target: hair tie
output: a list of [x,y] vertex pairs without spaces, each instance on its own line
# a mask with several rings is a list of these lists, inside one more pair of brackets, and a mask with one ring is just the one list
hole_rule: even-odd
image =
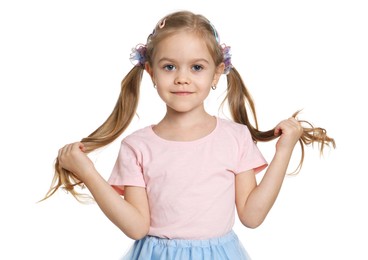
[[222,50],[223,56],[223,61],[225,65],[224,71],[223,74],[227,75],[233,67],[232,63],[231,62],[231,47],[224,44],[220,45],[220,46]]
[[130,60],[131,62],[134,66],[143,67],[145,66],[146,58],[146,49],[147,51],[146,45],[142,44],[138,44],[135,48],[132,48],[132,52],[130,55]]

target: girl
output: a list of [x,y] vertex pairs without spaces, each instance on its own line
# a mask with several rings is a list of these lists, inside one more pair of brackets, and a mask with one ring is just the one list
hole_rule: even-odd
[[[83,200],[83,195],[74,190],[75,185],[85,185],[106,216],[129,237],[137,241],[124,259],[250,259],[232,229],[236,210],[240,220],[246,227],[255,228],[262,223],[275,201],[281,187],[294,146],[299,141],[302,148],[301,168],[304,154],[303,146],[317,141],[322,152],[325,145],[335,144],[322,128],[315,128],[306,122],[308,127],[303,127],[296,117],[297,113],[288,119],[282,121],[272,130],[264,132],[258,130],[253,102],[239,74],[231,63],[230,47],[220,43],[217,31],[211,23],[203,16],[184,11],[170,14],[162,19],[149,36],[146,45],[137,45],[130,58],[137,63],[123,80],[119,99],[111,115],[97,130],[80,142],[69,144],[60,149],[55,165],[56,171],[51,188],[45,198],[51,197],[60,186],[67,190],[79,200]],[[144,70],[148,72],[159,95],[166,105],[166,114],[159,123],[141,129],[124,138],[112,173],[108,181],[103,180],[86,154],[110,143],[120,136],[129,125],[136,111],[139,94],[139,88]],[[215,90],[222,73],[227,75],[227,99],[233,121],[222,119],[208,114],[204,107],[204,101],[211,90]],[[269,166],[256,146],[256,141],[268,141],[278,138],[275,154]],[[268,167],[261,181],[257,184],[255,174]],[[246,104],[248,104],[255,122],[255,127],[250,122]]]

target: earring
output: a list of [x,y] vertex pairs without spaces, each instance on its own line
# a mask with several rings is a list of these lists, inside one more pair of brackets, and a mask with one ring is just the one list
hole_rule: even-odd
[[216,85],[212,85],[211,88],[212,90],[216,90]]

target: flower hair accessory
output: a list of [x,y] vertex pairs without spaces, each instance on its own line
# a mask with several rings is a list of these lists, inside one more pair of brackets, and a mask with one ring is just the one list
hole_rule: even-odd
[[130,55],[130,59],[131,63],[135,66],[142,67],[144,67],[146,60],[146,49],[147,51],[146,45],[142,44],[138,44],[135,48],[132,48],[132,52]]
[[225,66],[223,74],[225,74],[227,75],[233,67],[232,63],[231,62],[231,47],[224,44],[223,44],[219,47],[221,47],[223,55],[224,62]]

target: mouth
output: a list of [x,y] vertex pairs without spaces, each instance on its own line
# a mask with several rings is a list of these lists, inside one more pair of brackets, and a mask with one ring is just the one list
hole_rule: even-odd
[[186,96],[191,94],[194,92],[184,91],[174,91],[176,92],[171,92],[172,94],[180,96]]

